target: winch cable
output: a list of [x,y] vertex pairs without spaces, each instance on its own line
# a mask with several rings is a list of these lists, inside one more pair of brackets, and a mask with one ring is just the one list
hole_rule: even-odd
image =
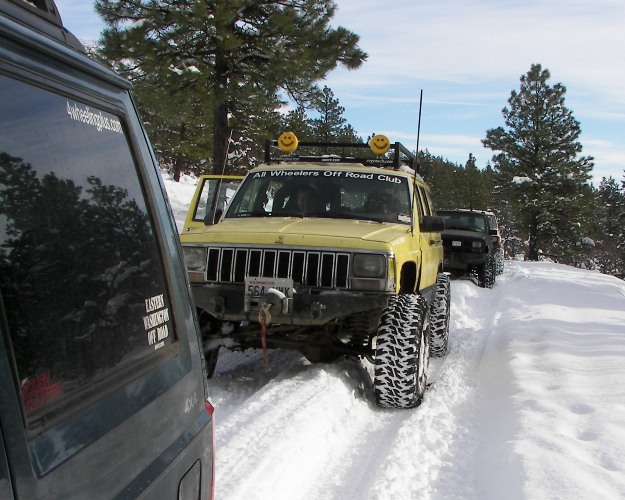
[[267,341],[266,343],[267,331],[267,327],[271,321],[270,307],[271,309],[272,304],[265,302],[261,306],[259,311],[258,320],[261,326],[261,346],[263,355],[263,359],[266,365],[268,364]]

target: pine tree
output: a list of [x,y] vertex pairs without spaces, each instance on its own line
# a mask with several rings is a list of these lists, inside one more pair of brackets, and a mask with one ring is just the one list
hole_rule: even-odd
[[299,141],[313,141],[313,132],[311,128],[311,121],[307,114],[306,108],[302,105],[290,111],[282,117],[279,127],[271,137],[278,137],[280,133],[288,131],[292,132],[297,136]]
[[434,157],[427,151],[419,154],[419,163],[421,167],[421,173],[432,189],[433,197],[436,201],[438,208],[467,208],[479,210],[486,210],[490,208],[492,188],[492,170],[489,165],[485,170],[478,169],[474,157],[471,153],[464,167],[453,163],[441,157]]
[[508,102],[509,106],[502,110],[506,126],[488,130],[483,144],[497,153],[493,158],[495,180],[499,197],[498,204],[505,202],[525,234],[515,235],[528,240],[527,260],[538,260],[539,256],[547,256],[566,263],[574,263],[582,240],[582,215],[589,191],[588,182],[593,165],[592,157],[578,157],[583,147],[578,141],[581,131],[579,123],[565,105],[566,88],[561,84],[549,85],[550,72],[535,63],[526,75],[522,75],[520,90],[512,92]]
[[345,108],[339,104],[339,100],[334,98],[334,94],[330,88],[324,86],[320,93],[312,100],[312,110],[317,112],[319,116],[311,120],[311,127],[313,136],[315,141],[326,142],[335,141],[352,142],[356,139],[352,128],[346,125],[347,121],[344,117]]
[[595,204],[593,216],[593,223],[590,227],[590,236],[594,250],[594,260],[599,271],[606,274],[617,275],[623,272],[625,268],[622,251],[619,244],[619,237],[622,232],[621,210],[623,205],[624,197],[618,182],[612,177],[606,178],[604,177],[595,193]]
[[[143,103],[149,107],[152,116],[167,108],[167,103],[176,102],[186,121],[187,132],[196,137],[201,136],[205,145],[210,145],[207,136],[211,138],[213,152],[205,151],[204,158],[212,157],[213,171],[222,172],[231,139],[243,149],[243,156],[250,145],[243,140],[259,134],[266,136],[269,128],[278,121],[278,116],[271,116],[282,103],[282,94],[303,103],[313,95],[318,81],[339,64],[349,69],[357,69],[367,57],[358,46],[359,37],[345,28],[329,26],[337,7],[332,0],[116,0],[96,0],[96,9],[108,24],[102,39],[102,57],[115,65],[117,70],[135,81],[140,97],[152,92],[151,103],[144,96]],[[167,122],[166,129],[177,130],[180,114],[173,112],[162,119]]]
[[617,209],[618,214],[618,218],[620,226],[617,238],[618,239],[620,252],[621,260],[624,264],[622,268],[615,274],[625,280],[625,169],[624,171],[623,179],[621,183],[621,191],[622,195],[620,203]]
[[480,171],[477,167],[475,157],[470,153],[464,169],[459,172],[459,180],[461,191],[461,197],[457,204],[460,207],[478,210],[486,210],[490,207],[491,187],[490,170],[486,171]]
[[442,157],[435,157],[427,149],[423,152],[419,152],[418,159],[420,169],[420,173],[424,179],[430,186],[432,193],[432,197],[436,204],[436,208],[441,209],[453,209],[461,207],[461,186],[457,181],[459,178],[460,166],[447,160]]

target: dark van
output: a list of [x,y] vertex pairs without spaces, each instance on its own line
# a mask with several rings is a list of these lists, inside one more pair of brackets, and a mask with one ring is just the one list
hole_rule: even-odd
[[0,499],[103,499],[108,498],[205,499],[213,496],[213,409],[208,399],[204,359],[200,349],[197,324],[177,233],[155,158],[129,93],[129,83],[88,58],[79,42],[64,29],[53,0],[0,0]]

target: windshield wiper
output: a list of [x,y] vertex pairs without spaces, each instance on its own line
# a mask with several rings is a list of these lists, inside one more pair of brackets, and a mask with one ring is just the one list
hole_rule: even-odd
[[231,215],[227,215],[226,218],[230,218],[257,217],[269,217],[273,214],[267,212],[263,210],[260,210],[256,211],[243,211],[235,213]]

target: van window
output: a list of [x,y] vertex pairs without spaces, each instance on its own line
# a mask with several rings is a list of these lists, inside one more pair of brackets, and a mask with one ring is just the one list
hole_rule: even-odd
[[0,258],[0,295],[8,321],[11,347],[26,415],[35,418],[76,399],[96,383],[109,380],[111,375],[143,365],[175,342],[172,315],[159,249],[129,144],[119,117],[84,103],[0,75]]

